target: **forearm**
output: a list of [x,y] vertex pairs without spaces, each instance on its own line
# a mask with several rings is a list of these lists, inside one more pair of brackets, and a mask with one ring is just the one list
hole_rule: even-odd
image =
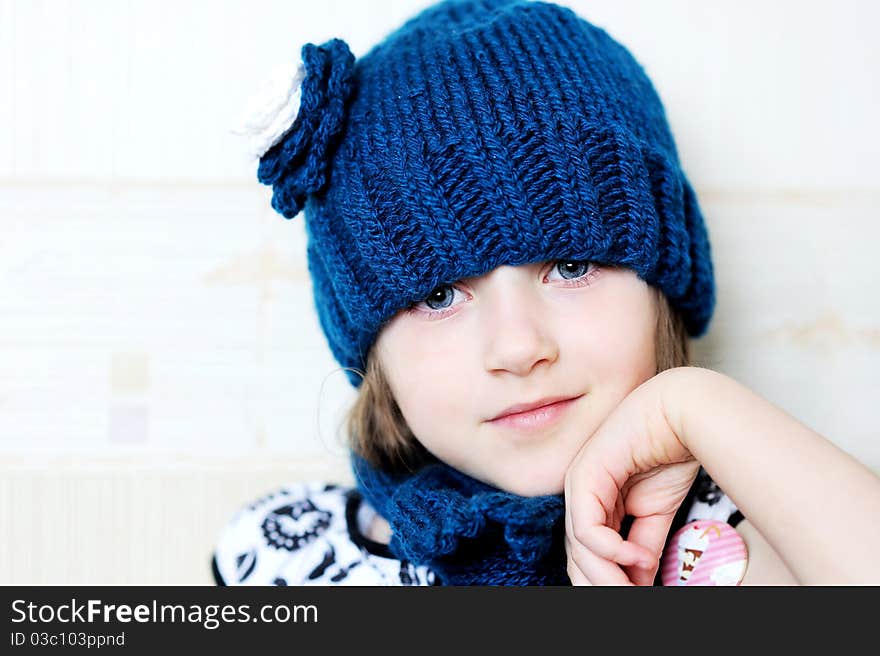
[[670,395],[663,401],[668,420],[683,443],[730,498],[776,550],[802,584],[880,583],[880,478],[841,449],[730,377],[707,369],[683,368],[675,373],[684,376],[679,384],[670,386]]

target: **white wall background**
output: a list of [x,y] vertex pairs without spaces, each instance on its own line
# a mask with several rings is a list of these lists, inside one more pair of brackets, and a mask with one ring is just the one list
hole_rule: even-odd
[[[298,56],[301,44],[342,37],[358,57],[429,1],[100,1],[0,0],[0,583],[137,584],[211,583],[208,559],[219,530],[239,506],[285,482],[313,478],[349,481],[339,422],[354,394],[329,352],[312,306],[301,217],[287,222],[274,212],[240,138],[230,134],[249,98],[273,66]],[[880,56],[876,36],[880,5],[852,0],[830,3],[579,0],[565,3],[627,45],[650,74],[665,103],[686,172],[697,189],[711,235],[719,301],[710,333],[695,343],[698,362],[733,376],[879,471],[880,449],[875,412],[880,395],[880,265],[876,245],[880,239]]]

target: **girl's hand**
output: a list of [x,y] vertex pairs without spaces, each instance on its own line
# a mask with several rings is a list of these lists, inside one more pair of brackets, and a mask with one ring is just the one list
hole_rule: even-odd
[[[678,396],[662,392],[681,382],[676,376],[677,368],[660,373],[633,390],[612,412],[579,451],[566,472],[564,490],[566,505],[566,550],[568,558],[568,574],[574,585],[652,585],[672,520],[698,473],[700,465],[670,426],[667,416],[672,409],[663,406]],[[618,532],[625,514],[635,517],[625,541]]]

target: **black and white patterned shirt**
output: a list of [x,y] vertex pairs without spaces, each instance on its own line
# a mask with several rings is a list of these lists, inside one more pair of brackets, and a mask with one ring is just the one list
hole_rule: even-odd
[[372,540],[364,535],[376,514],[356,489],[318,482],[307,482],[290,485],[263,497],[239,511],[221,533],[213,558],[213,574],[218,585],[434,585],[440,583],[430,570],[396,558],[386,545]]
[[[440,580],[428,568],[397,559],[386,545],[367,538],[366,533],[376,513],[354,488],[319,482],[292,484],[260,498],[238,511],[221,533],[213,554],[212,565],[213,576],[218,585],[348,585],[381,586],[440,585]],[[735,506],[702,469],[672,524],[670,536],[682,525],[696,519],[718,519],[734,526],[743,518]]]

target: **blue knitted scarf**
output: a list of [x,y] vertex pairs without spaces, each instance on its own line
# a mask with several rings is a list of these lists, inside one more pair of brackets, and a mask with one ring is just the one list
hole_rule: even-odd
[[564,545],[564,499],[562,495],[524,497],[503,491],[475,479],[435,459],[414,473],[394,474],[374,467],[352,452],[352,465],[358,488],[366,501],[390,523],[392,534],[389,548],[396,557],[429,567],[444,585],[571,585],[566,570],[566,557]]

